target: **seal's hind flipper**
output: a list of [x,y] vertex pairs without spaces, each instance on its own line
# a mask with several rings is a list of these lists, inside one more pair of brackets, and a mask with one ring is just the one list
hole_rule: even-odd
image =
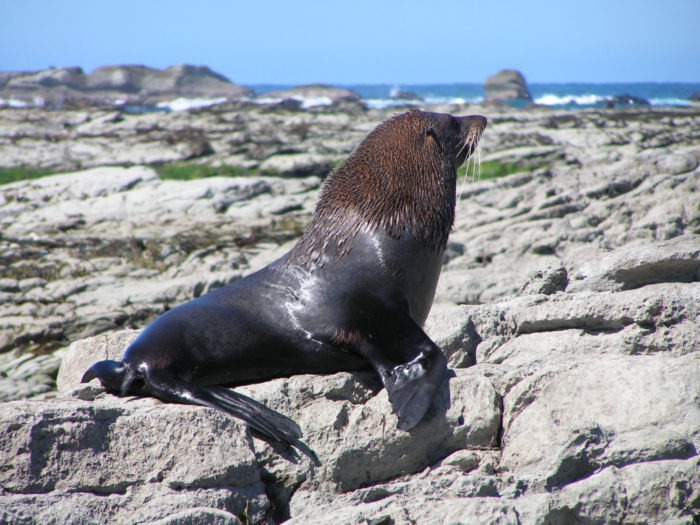
[[163,400],[189,404],[198,404],[219,410],[227,414],[241,419],[247,423],[255,434],[274,445],[281,445],[285,447],[293,445],[297,446],[302,435],[301,429],[293,420],[244,395],[223,387],[207,387],[186,383],[166,374],[149,373],[143,378],[147,389],[156,397]]
[[398,416],[398,428],[402,430],[409,430],[419,423],[431,405],[435,393],[443,379],[446,372],[446,359],[440,350],[436,347],[428,352],[423,351],[414,359],[407,363],[396,366],[388,370],[384,381],[394,413]]
[[244,395],[223,387],[211,387],[207,388],[199,387],[199,395],[207,406],[217,409],[244,420],[256,434],[263,438],[271,439],[282,444],[295,445],[303,435],[299,426],[291,419]]

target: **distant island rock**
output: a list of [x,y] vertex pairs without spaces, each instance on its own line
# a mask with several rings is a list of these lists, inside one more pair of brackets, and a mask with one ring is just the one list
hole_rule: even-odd
[[86,75],[81,67],[54,68],[33,72],[0,72],[0,99],[10,102],[58,107],[123,103],[154,105],[162,101],[180,97],[219,98],[233,100],[252,95],[252,90],[232,83],[229,79],[205,66],[179,65],[160,70],[141,65],[117,65],[101,67]]
[[392,89],[390,93],[390,98],[396,100],[417,101],[415,102],[423,101],[422,97],[413,92],[404,90],[396,89]]
[[487,102],[527,101],[533,100],[528,88],[524,75],[520,72],[516,70],[503,70],[498,73],[488,78],[484,85],[484,89]]
[[690,101],[695,102],[700,102],[700,91],[698,92],[694,92],[689,98]]
[[620,94],[605,100],[607,108],[628,107],[633,107],[650,106],[650,103],[647,99],[633,95],[627,94]]

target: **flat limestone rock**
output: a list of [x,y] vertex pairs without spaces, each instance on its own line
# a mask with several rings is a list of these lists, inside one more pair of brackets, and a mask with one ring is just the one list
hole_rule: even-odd
[[95,363],[102,360],[121,360],[125,350],[136,338],[140,332],[136,330],[125,330],[96,336],[74,342],[68,349],[59,368],[57,380],[57,390],[61,393],[67,393],[80,387],[80,382],[85,372]]
[[[306,443],[324,467],[320,468],[307,459],[300,464],[300,469],[306,469],[310,484],[325,484],[336,489],[348,490],[356,488],[368,480],[390,479],[404,474],[418,471],[455,451],[464,448],[492,448],[496,446],[501,418],[501,401],[491,382],[476,371],[460,370],[446,380],[427,419],[409,432],[400,431],[386,394],[371,372],[359,375],[346,373],[323,376],[304,375],[236,388],[240,391],[295,419],[302,427]],[[89,366],[102,359],[120,359],[125,347],[139,333],[135,331],[121,331],[108,336],[98,336],[74,343],[67,352],[59,373],[59,391],[78,398],[88,399],[100,390],[96,380],[88,385],[80,385],[80,379]],[[379,427],[385,429],[379,437],[372,431]],[[294,470],[294,465],[283,463],[281,468]],[[171,405],[175,411],[179,405]]]
[[112,396],[102,396],[92,402],[65,398],[46,401],[19,401],[4,404],[0,413],[0,455],[3,468],[0,474],[0,484],[4,489],[0,499],[0,516],[6,522],[19,522],[44,515],[50,523],[61,518],[70,523],[127,523],[159,520],[193,507],[215,507],[234,518],[245,513],[261,520],[269,506],[257,466],[250,436],[243,424],[209,409],[164,404],[152,399],[121,400]]
[[693,383],[700,374],[700,364],[695,356],[677,357],[654,355],[617,357],[592,361],[572,360],[573,366],[566,367],[543,364],[540,371],[525,378],[512,387],[504,405],[504,433],[500,468],[528,477],[542,479],[547,489],[562,488],[608,466],[622,467],[626,465],[661,460],[684,460],[697,455],[696,446],[700,439],[700,390],[693,391]]

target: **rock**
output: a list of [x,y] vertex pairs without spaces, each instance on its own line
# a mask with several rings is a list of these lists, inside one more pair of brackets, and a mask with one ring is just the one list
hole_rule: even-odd
[[390,98],[395,100],[418,101],[424,100],[418,95],[412,92],[398,89],[396,88],[391,90],[390,94]]
[[[496,446],[500,419],[500,399],[489,381],[472,373],[449,380],[449,394],[444,388],[434,407],[439,417],[429,418],[409,433],[396,430],[397,419],[392,413],[384,390],[362,408],[348,415],[348,426],[344,438],[327,461],[327,478],[342,491],[352,490],[368,482],[380,481],[419,471],[451,453],[462,448],[483,448]],[[380,435],[372,430],[380,427],[385,428]]]
[[47,88],[59,87],[59,86],[76,89],[82,89],[85,85],[85,76],[83,70],[78,67],[71,67],[67,68],[53,68],[38,72],[14,76],[5,86],[9,89],[21,89],[36,90],[42,87]]
[[128,166],[139,164],[159,166],[201,157],[207,165],[238,169],[240,174],[259,172],[259,164],[272,155],[307,154],[332,165],[351,152],[355,141],[359,142],[367,131],[365,122],[371,122],[364,110],[357,112],[356,107],[343,109],[340,104],[356,105],[360,102],[341,101],[329,106],[319,106],[327,109],[330,113],[303,111],[294,116],[285,111],[286,118],[281,118],[274,106],[249,103],[243,110],[240,106],[223,104],[185,112],[129,114],[105,109],[89,114],[84,111],[47,111],[35,108],[19,110],[7,109],[0,112],[0,155],[3,167],[23,167],[30,166],[64,172],[111,165]]
[[[695,445],[700,435],[700,393],[687,395],[687,388],[700,372],[700,368],[694,356],[679,358],[660,356],[621,357],[593,362],[579,362],[572,358],[565,364],[553,359],[542,366],[538,372],[525,378],[511,388],[504,404],[504,428],[501,469],[516,471],[531,484],[541,483],[549,491],[567,486],[609,466],[622,467],[631,464],[661,460],[686,460],[697,455]],[[542,374],[547,374],[551,377],[542,383]]]
[[461,497],[456,496],[432,499],[426,502],[417,494],[404,495],[381,495],[377,500],[361,501],[348,501],[343,505],[308,506],[305,510],[289,522],[289,525],[312,524],[328,524],[349,525],[360,523],[407,525],[413,523],[462,523],[470,525],[485,523],[493,523],[516,524],[520,521],[514,505],[494,497]]
[[356,117],[360,116],[367,112],[367,106],[360,100],[346,99],[334,100],[329,104],[322,104],[311,106],[307,109],[312,113],[327,114],[333,114],[342,113]]
[[2,88],[8,84],[12,79],[23,76],[30,74],[27,72],[16,72],[0,71],[0,88]]
[[186,510],[169,516],[165,518],[150,522],[146,525],[186,525],[202,523],[213,525],[242,525],[242,521],[230,513],[214,508],[196,508]]
[[617,107],[640,106],[650,106],[650,102],[644,98],[628,94],[623,94],[621,95],[617,95],[608,99],[605,101],[608,107]]
[[122,401],[110,395],[93,401],[61,400],[5,403],[0,414],[0,453],[4,467],[0,473],[0,484],[4,489],[0,499],[0,514],[5,522],[17,523],[26,521],[75,523],[102,522],[121,523],[146,522],[179,523],[184,510],[201,508],[215,509],[219,520],[227,515],[231,524],[246,514],[253,522],[261,522],[269,507],[252,450],[250,436],[244,425],[212,410],[163,404],[152,400]]
[[484,87],[487,102],[501,102],[522,100],[523,101],[532,101],[532,97],[528,89],[525,78],[521,72],[514,70],[503,70],[496,74],[486,79]]
[[[244,392],[294,417],[305,431],[306,441],[322,462],[322,470],[306,461],[299,466],[277,461],[263,453],[267,482],[279,487],[268,494],[294,495],[288,505],[293,522],[354,523],[360,511],[367,519],[427,520],[442,508],[429,506],[417,495],[429,493],[463,512],[533,515],[533,521],[596,517],[601,505],[613,512],[635,512],[641,521],[654,514],[672,468],[679,480],[673,501],[663,500],[664,516],[681,518],[695,511],[687,487],[697,486],[696,446],[700,419],[698,394],[689,395],[699,371],[692,343],[683,350],[672,343],[654,345],[651,355],[640,355],[622,339],[615,339],[620,325],[648,327],[675,318],[697,321],[700,287],[681,283],[667,293],[678,302],[661,299],[662,309],[648,306],[666,285],[658,283],[627,291],[607,292],[608,304],[596,304],[583,292],[506,299],[496,306],[436,308],[430,331],[446,335],[459,318],[485,341],[478,346],[479,364],[449,380],[449,403],[442,392],[436,401],[435,413],[409,435],[395,431],[395,420],[383,390],[367,378],[345,374],[326,376],[298,376],[240,388]],[[639,494],[624,504],[615,495],[619,489],[632,493],[643,475],[660,489]],[[493,386],[504,396],[502,447],[491,458],[478,451],[499,442],[500,399]],[[501,341],[496,352],[482,353],[481,345],[492,344],[495,337]],[[591,475],[613,487],[600,492],[591,483]],[[84,351],[76,344],[70,351],[83,353],[96,343],[85,342]],[[346,495],[329,499],[322,495],[340,490]],[[451,338],[460,341],[459,328]],[[454,345],[449,337],[440,344]],[[407,479],[406,474],[423,471]]]
[[656,164],[660,172],[675,175],[692,171],[698,167],[699,162],[695,155],[687,154],[678,154],[676,155],[668,155],[659,158]]
[[[566,523],[572,520],[589,519],[609,522],[627,520],[641,522],[647,521],[656,516],[663,517],[667,523],[691,523],[697,514],[698,506],[691,498],[700,483],[700,464],[696,458],[684,461],[672,460],[661,460],[629,465],[621,468],[611,467],[562,489],[551,514],[558,519],[560,523]],[[617,494],[625,494],[625,498],[619,498]]]
[[[696,487],[698,482],[698,461],[661,461],[628,466],[620,469],[610,468],[552,494],[527,494],[512,498],[493,496],[494,485],[489,486],[484,477],[469,476],[446,469],[435,469],[419,481],[385,484],[357,493],[323,500],[301,490],[293,499],[299,507],[290,523],[336,524],[347,525],[358,523],[394,523],[399,524],[440,522],[476,524],[483,523],[549,523],[563,525],[592,518],[604,522],[621,522],[629,516],[636,520],[643,522],[658,516],[669,517],[669,522],[692,523],[693,504],[689,499],[688,487]],[[659,473],[672,471],[676,480],[669,496],[667,479],[660,483]],[[423,495],[428,492],[434,495],[428,501]],[[615,497],[620,492],[629,496],[622,498]],[[603,487],[599,492],[595,487]]]
[[[19,347],[36,354],[49,351],[64,343],[127,325],[138,319],[151,318],[173,305],[239,278],[248,264],[245,253],[252,257],[260,251],[255,245],[268,239],[276,247],[299,234],[301,217],[308,217],[315,201],[309,191],[319,187],[318,177],[289,180],[268,177],[206,178],[192,184],[179,181],[161,181],[152,169],[141,167],[126,168],[100,168],[5,185],[0,211],[3,236],[0,240],[0,254],[8,265],[1,284],[6,298],[0,306],[0,349],[7,351]],[[18,387],[19,376],[6,372],[11,381],[5,389],[0,380],[0,396],[6,400],[24,397],[23,392],[43,393],[51,389],[57,368],[54,363],[54,371],[42,376],[41,384]],[[200,220],[208,223],[203,232],[218,222],[223,226],[213,234],[191,233]],[[259,220],[274,215],[281,225],[271,230],[260,231]]]
[[112,104],[121,99],[131,103],[153,105],[161,100],[182,97],[198,97],[236,99],[251,95],[252,91],[231,83],[228,79],[204,66],[180,65],[160,70],[138,65],[102,66],[87,76],[79,67],[65,68],[57,68],[31,73],[17,73],[7,74],[4,82],[0,82],[0,98],[13,98],[30,102],[40,99],[48,106],[61,107],[67,104],[78,107],[108,103]]
[[251,95],[252,91],[246,88],[232,84],[227,78],[220,74],[214,72],[205,66],[180,65],[167,68],[161,72],[157,70],[150,74],[144,75],[141,84],[141,90],[153,97],[167,95],[208,97],[212,98],[223,97],[230,99],[235,99]]
[[694,92],[689,98],[690,101],[695,102],[700,102],[700,92]]
[[263,174],[274,175],[284,177],[304,177],[312,175],[323,177],[327,176],[333,170],[333,164],[326,157],[301,153],[296,154],[290,154],[274,155],[268,158],[260,164],[259,168]]
[[665,241],[611,252],[601,257],[583,262],[567,291],[593,290],[597,291],[612,290],[628,290],[659,282],[692,282],[700,280],[700,235],[684,235]]
[[441,348],[447,357],[449,367],[465,368],[476,364],[476,349],[481,341],[481,337],[477,332],[476,328],[465,307],[454,307],[453,305],[439,304],[434,306],[426,323],[425,330]]
[[102,66],[94,70],[87,76],[86,85],[89,89],[104,91],[115,91],[129,93],[137,93],[141,91],[144,77],[155,74],[159,70],[140,65],[121,65],[119,66]]
[[[291,111],[270,105],[231,103],[181,114],[129,115],[113,111],[3,110],[0,114],[0,154],[9,167],[26,159],[61,167],[79,159],[100,168],[3,186],[0,196],[0,349],[0,395],[21,400],[2,404],[0,522],[189,522],[395,523],[472,522],[564,524],[582,522],[690,523],[700,512],[698,362],[700,323],[700,229],[697,108],[562,111],[535,107],[522,111],[490,105],[482,158],[513,166],[512,175],[489,180],[460,178],[456,220],[433,309],[424,329],[444,350],[452,369],[427,419],[411,432],[400,432],[379,381],[372,372],[302,375],[236,388],[299,421],[309,450],[294,458],[253,439],[237,421],[206,409],[109,396],[97,382],[79,385],[84,370],[100,358],[119,358],[139,329],[164,310],[256,270],[285,253],[310,219],[321,177],[288,178],[261,176],[256,170],[269,159],[308,157],[333,163],[347,156],[363,135],[396,109],[340,112],[329,106]],[[182,145],[198,136],[206,139],[214,152],[195,161],[230,173],[232,164],[246,169],[247,176],[209,178],[187,182],[159,179],[150,167],[105,167],[103,163],[178,157]],[[122,431],[133,424],[135,438],[126,442]],[[241,484],[226,476],[239,468]],[[53,379],[62,356],[57,393]],[[108,462],[124,467],[97,471]],[[470,108],[450,107],[456,113],[475,112]]]
[[74,389],[80,387],[80,381],[87,370],[95,363],[102,360],[121,360],[125,350],[136,338],[140,332],[136,330],[122,330],[124,331],[113,332],[77,341],[71,344],[62,360],[56,382],[56,386],[59,393],[67,393]]
[[29,353],[23,353],[15,350],[0,354],[0,402],[32,397],[45,396],[49,397],[55,395],[54,388],[54,379],[61,363],[64,352],[58,351],[48,354],[33,355]]
[[568,275],[566,270],[562,264],[556,265],[550,265],[540,270],[536,270],[518,293],[519,295],[534,294],[541,294],[550,295],[556,292],[565,290],[568,285]]
[[[294,417],[304,427],[305,441],[320,461],[317,465],[307,459],[299,464],[267,460],[267,482],[307,478],[302,487],[314,488],[321,484],[329,490],[352,490],[368,480],[392,479],[399,475],[423,470],[427,466],[463,447],[482,449],[495,446],[500,422],[500,400],[489,381],[472,372],[461,371],[458,375],[446,381],[431,417],[409,433],[396,430],[397,419],[393,414],[384,389],[377,394],[378,386],[372,376],[355,378],[348,373],[326,376],[298,376],[240,388],[242,392]],[[121,355],[124,344],[136,334],[124,331],[111,338],[98,337],[71,345],[58,378],[61,391],[77,399],[88,399],[94,392],[92,385],[80,385],[79,380],[87,364],[106,358],[114,359]],[[130,405],[111,396],[105,396],[109,403]],[[378,425],[385,429],[379,440],[373,431]],[[170,410],[187,409],[178,405],[166,405]],[[162,406],[159,401],[142,401]],[[207,415],[212,411],[199,409]]]

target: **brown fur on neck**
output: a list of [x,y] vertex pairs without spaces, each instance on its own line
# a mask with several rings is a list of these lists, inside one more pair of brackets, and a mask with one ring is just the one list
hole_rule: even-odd
[[393,238],[414,238],[432,250],[444,249],[453,223],[456,198],[456,160],[453,149],[439,143],[440,133],[449,133],[449,130],[437,129],[437,138],[427,133],[432,124],[426,113],[415,110],[395,117],[381,124],[371,132],[343,164],[332,173],[323,186],[312,222],[290,254],[289,261],[298,264],[321,263],[327,255],[343,256],[350,249],[353,239],[361,229],[376,230],[380,228]]

